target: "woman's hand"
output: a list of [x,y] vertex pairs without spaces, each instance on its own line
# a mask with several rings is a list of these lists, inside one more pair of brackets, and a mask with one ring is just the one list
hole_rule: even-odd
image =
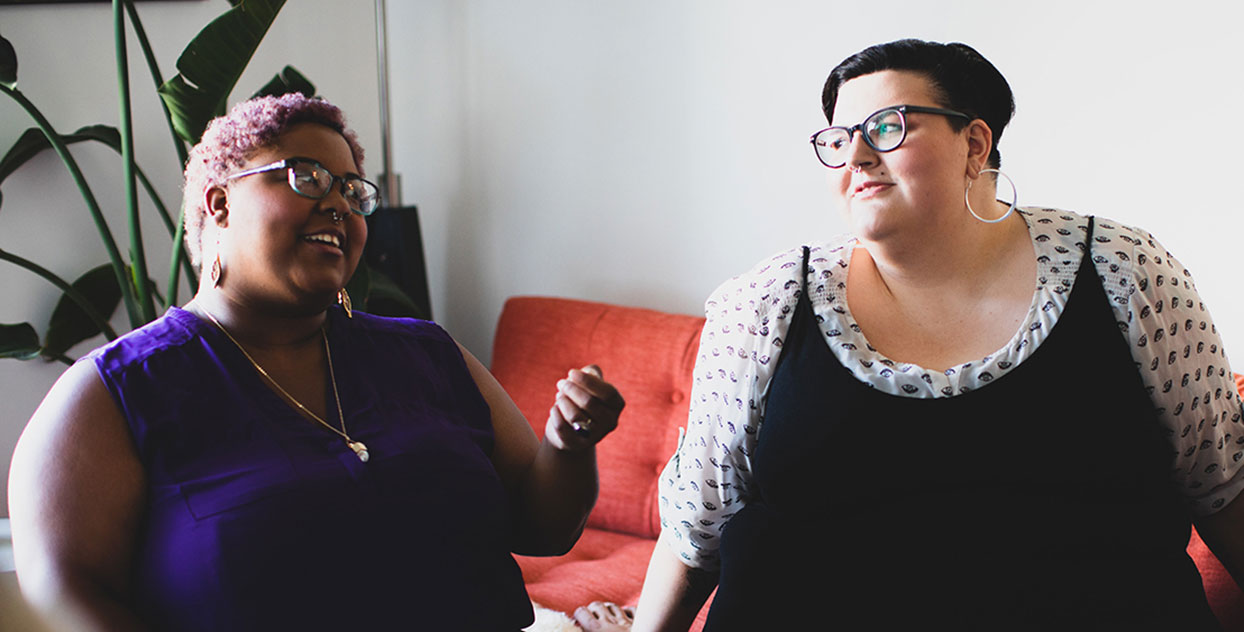
[[[571,370],[565,379],[558,381],[556,399],[549,416],[543,440],[538,437],[513,401],[489,371],[468,351],[459,345],[469,371],[489,406],[494,429],[495,444],[492,459],[503,484],[513,501],[515,526],[513,551],[528,555],[559,555],[569,550],[580,535],[596,498],[599,484],[593,446],[616,427],[624,403],[616,388],[602,379],[600,368],[593,366]],[[587,430],[584,436],[575,431],[575,424]]]
[[545,438],[553,447],[563,451],[578,451],[593,446],[617,427],[619,415],[626,404],[614,386],[604,380],[601,369],[595,365],[589,365],[581,369],[570,369],[567,377],[557,382],[557,395],[545,429]]

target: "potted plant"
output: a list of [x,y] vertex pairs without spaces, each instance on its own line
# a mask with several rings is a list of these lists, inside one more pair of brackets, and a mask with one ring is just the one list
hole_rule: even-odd
[[[49,149],[55,152],[73,179],[92,218],[109,259],[69,282],[21,254],[0,249],[0,258],[41,276],[62,293],[42,337],[31,323],[0,324],[0,358],[32,359],[38,357],[72,363],[66,352],[76,344],[102,333],[110,341],[120,334],[109,324],[112,314],[123,305],[131,329],[156,319],[158,303],[165,309],[175,303],[183,278],[193,293],[198,277],[183,249],[181,214],[170,212],[134,158],[126,28],[133,29],[160,99],[171,139],[182,164],[212,118],[225,112],[228,98],[285,0],[230,0],[231,7],[201,30],[186,46],[176,63],[178,74],[164,81],[132,0],[113,0],[113,35],[116,48],[118,93],[121,107],[119,126],[93,125],[62,134],[18,88],[17,53],[0,32],[0,92],[17,102],[34,122],[0,160],[0,184],[33,157]],[[125,256],[69,146],[86,142],[101,143],[117,151],[121,160],[129,244]],[[393,315],[427,316],[426,309],[412,303],[390,279],[363,264],[347,288],[364,306],[373,298]],[[140,186],[165,225],[173,245],[164,285],[150,278],[139,220],[139,190]],[[315,87],[295,69],[288,66],[254,94],[315,93]]]

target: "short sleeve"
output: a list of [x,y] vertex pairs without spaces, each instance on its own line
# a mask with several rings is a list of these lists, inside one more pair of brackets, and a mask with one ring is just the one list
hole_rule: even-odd
[[670,541],[680,559],[690,566],[712,570],[718,567],[719,540],[723,526],[745,505],[752,495],[752,457],[763,412],[763,402],[790,314],[798,296],[801,249],[786,252],[721,285],[705,304],[706,319],[696,360],[687,426],[677,450],[665,468],[660,479],[660,511],[663,530],[672,535]]
[[1175,453],[1171,477],[1197,516],[1210,515],[1225,506],[1244,489],[1244,416],[1234,377],[1214,322],[1197,292],[1191,273],[1149,233],[1104,222],[1102,234],[1116,250],[1105,270],[1099,261],[1098,270],[1118,313],[1139,370]]

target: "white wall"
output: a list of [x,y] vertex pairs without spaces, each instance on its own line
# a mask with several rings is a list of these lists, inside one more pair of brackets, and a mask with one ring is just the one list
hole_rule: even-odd
[[1244,97],[1238,66],[1244,49],[1234,31],[1244,13],[1237,3],[1196,1],[1159,5],[1058,0],[1030,3],[963,0],[954,3],[896,0],[883,10],[848,2],[715,0],[599,2],[565,0],[433,0],[389,5],[390,32],[410,34],[393,42],[392,59],[406,71],[394,79],[396,169],[406,177],[406,201],[422,208],[437,319],[485,359],[503,299],[521,293],[563,295],[696,314],[714,286],[773,252],[846,230],[806,139],[824,125],[819,100],[823,79],[836,62],[870,44],[905,37],[968,42],[993,61],[1013,85],[1019,111],[1001,143],[1006,171],[1017,183],[1022,203],[1051,205],[1104,216],[1149,229],[1192,270],[1232,352],[1244,362],[1244,300],[1238,298],[1234,257],[1244,226],[1244,206],[1236,192],[1244,133],[1232,110]]
[[[1244,206],[1234,191],[1244,137],[1233,110],[1244,98],[1238,67],[1244,48],[1230,31],[1242,16],[1235,4],[1197,0],[1161,5],[1053,0],[1035,3],[893,1],[885,11],[861,4],[818,0],[600,0],[389,0],[395,168],[404,177],[404,201],[421,208],[434,309],[438,320],[486,361],[500,304],[510,295],[530,293],[569,296],[696,314],[714,286],[775,251],[845,230],[806,138],[823,125],[818,100],[824,76],[840,59],[870,44],[907,36],[969,42],[1002,69],[1016,93],[1018,112],[1001,145],[1006,169],[1018,185],[1022,203],[1055,205],[1149,228],[1191,268],[1232,352],[1244,359],[1244,300],[1237,298],[1233,257],[1244,228]],[[265,59],[291,60],[348,110],[376,157],[370,1],[295,0],[279,18],[260,55]],[[64,8],[0,8],[0,32],[18,45],[23,77],[35,77],[41,59],[63,76],[108,87],[112,74],[104,8],[72,4]],[[7,187],[0,211],[0,247],[62,259],[65,273],[103,256],[76,252],[97,245],[88,228],[72,237],[73,246],[29,246],[48,224],[80,224],[81,210],[70,193],[47,222],[16,219],[19,203]],[[4,454],[59,368],[0,361],[0,454]],[[224,3],[140,3],[164,59],[172,60],[183,42]],[[55,297],[34,292],[38,282],[0,268],[3,295],[23,297],[0,305],[0,322],[45,321]],[[63,98],[48,110],[64,129],[102,119],[99,103]],[[12,106],[0,102],[0,148],[17,136]],[[54,24],[83,45],[58,52],[43,41]],[[70,187],[49,160],[22,177]],[[42,102],[67,94],[48,83],[22,82]],[[151,130],[142,146],[163,147],[162,130]]]
[[[0,33],[16,47],[19,62],[18,86],[63,133],[97,122],[117,126],[116,68],[109,3],[0,7]],[[372,0],[293,0],[282,10],[238,86],[234,101],[248,96],[289,63],[315,83],[320,93],[344,108],[365,147],[372,148],[372,171],[379,171],[380,156],[374,14]],[[49,152],[4,181],[0,206],[0,248],[32,259],[69,280],[108,259],[79,194],[58,160]],[[155,93],[136,39],[129,39],[138,159],[175,213],[180,201],[180,169]],[[7,474],[10,457],[20,431],[64,365],[0,360],[0,516],[7,516]],[[176,58],[195,33],[230,6],[225,1],[140,2],[137,7],[165,77],[174,75]],[[42,332],[58,297],[58,291],[37,276],[4,262],[0,265],[0,323],[32,322]],[[128,247],[120,182],[120,163],[114,152],[101,146],[76,145],[73,149],[99,199],[122,251]],[[143,210],[152,219],[143,225],[149,269],[163,288],[166,279],[170,239],[144,197]],[[23,130],[34,125],[24,112],[9,99],[0,97],[0,153],[7,151]],[[71,351],[75,358],[102,341],[102,337]],[[191,295],[182,283],[181,303]],[[124,316],[113,322],[128,330]]]

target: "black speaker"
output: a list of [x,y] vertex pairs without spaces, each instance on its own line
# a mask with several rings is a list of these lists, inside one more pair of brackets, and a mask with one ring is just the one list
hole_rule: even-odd
[[[364,253],[364,259],[371,271],[371,287],[365,309],[369,313],[388,316],[410,316],[430,320],[432,316],[423,246],[417,206],[380,207],[367,218],[369,234]],[[405,296],[394,296],[391,285],[395,286]]]

